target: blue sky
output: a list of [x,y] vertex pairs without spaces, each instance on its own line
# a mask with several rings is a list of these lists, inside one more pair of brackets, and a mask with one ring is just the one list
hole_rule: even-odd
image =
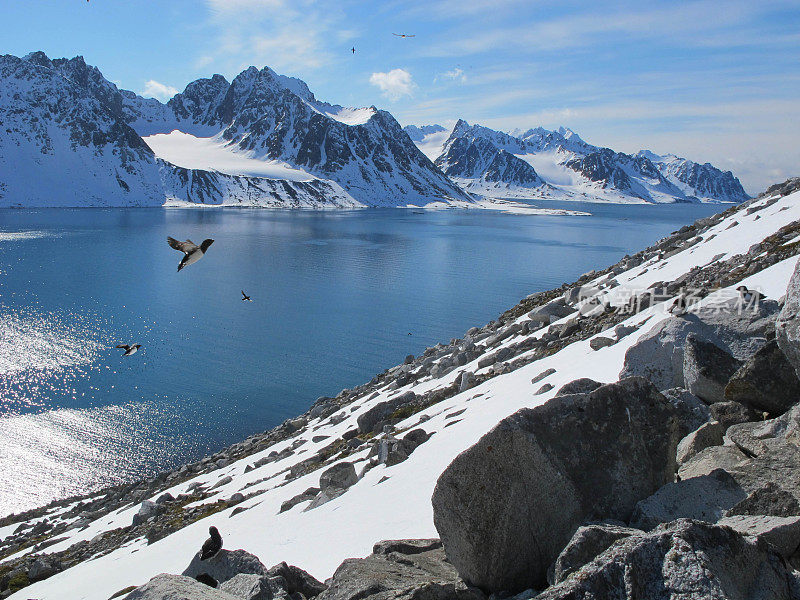
[[[569,126],[590,142],[630,153],[641,148],[674,153],[734,171],[751,194],[785,177],[800,175],[800,3],[796,1],[652,1],[626,2],[429,0],[425,1],[195,0],[146,1],[140,0],[0,0],[1,52],[19,55],[42,49],[51,57],[82,55],[122,88],[164,97],[197,78],[219,73],[230,79],[248,65],[265,66],[304,79],[320,99],[346,105],[374,105],[391,111],[402,124],[446,123],[460,117],[499,129]],[[400,39],[391,33],[416,34],[414,38]]]

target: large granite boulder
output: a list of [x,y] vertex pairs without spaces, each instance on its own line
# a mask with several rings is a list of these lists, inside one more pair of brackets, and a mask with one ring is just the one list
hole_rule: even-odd
[[678,476],[684,480],[709,474],[717,469],[723,469],[729,472],[740,464],[747,462],[748,458],[737,446],[724,445],[722,446],[711,446],[701,451],[679,466],[678,472]]
[[703,450],[709,447],[722,445],[725,431],[722,425],[716,421],[711,421],[704,424],[696,430],[685,437],[680,441],[677,451],[677,461],[680,466]]
[[168,574],[160,574],[153,578],[147,583],[135,589],[126,596],[124,600],[242,600],[242,598],[230,594],[222,590],[216,589],[198,581],[191,577]]
[[547,578],[551,585],[559,583],[603,552],[618,540],[643,533],[641,530],[614,524],[604,523],[596,523],[579,527],[568,544],[560,554],[553,566],[552,575]]
[[332,578],[328,580],[328,588],[316,597],[320,600],[485,600],[485,595],[479,590],[464,583],[452,565],[448,562],[439,540],[396,540],[380,542],[374,546],[372,554],[362,559],[347,559],[337,569]]
[[751,536],[768,543],[783,557],[787,559],[794,559],[800,549],[800,516],[783,517],[759,515],[735,515],[720,519],[719,524],[730,527],[743,535]]
[[768,483],[772,483],[791,494],[800,502],[800,448],[787,444],[777,451],[772,450],[742,462],[728,470],[744,490],[750,493],[762,488]]
[[773,340],[761,349],[730,378],[724,391],[726,399],[744,403],[760,411],[766,412],[773,416],[781,415],[800,401],[800,382],[793,366],[778,346],[777,342]]
[[681,520],[660,526],[650,533],[632,536],[617,541],[598,557],[561,583],[536,596],[536,600],[622,599],[635,600],[701,600],[788,600],[800,598],[800,573],[792,570],[781,556],[764,541],[742,535],[731,528],[687,520]]
[[766,344],[774,331],[776,316],[780,308],[776,301],[763,300],[754,311],[739,311],[735,299],[714,308],[704,308],[678,317],[662,320],[646,333],[626,352],[625,363],[619,377],[642,376],[650,380],[661,390],[676,387],[686,387],[683,373],[684,351],[687,336],[692,332],[698,338],[715,344],[720,348],[726,350],[738,360],[747,360]]
[[800,259],[798,261],[787,288],[785,303],[778,316],[776,326],[776,336],[778,345],[797,373],[800,378]]
[[345,461],[336,464],[325,470],[320,476],[319,486],[322,491],[324,491],[331,487],[341,489],[347,489],[353,485],[359,480],[353,464]]
[[434,521],[449,558],[465,581],[490,591],[517,591],[545,585],[547,569],[583,522],[608,519],[627,520],[636,503],[675,478],[675,451],[681,436],[676,409],[644,378],[630,378],[617,383],[605,385],[592,392],[558,397],[537,408],[521,410],[505,419],[451,463],[438,480],[433,496]]
[[661,392],[667,399],[678,411],[681,416],[681,421],[682,425],[681,429],[684,436],[694,431],[706,423],[712,420],[712,414],[709,406],[699,398],[687,390],[682,388],[670,388]]
[[709,406],[710,413],[713,419],[721,423],[726,432],[730,426],[740,423],[756,421],[761,421],[764,416],[750,407],[735,401],[726,401],[724,402],[717,402]]
[[268,569],[271,577],[282,577],[286,584],[286,589],[289,594],[301,593],[305,598],[312,598],[318,595],[325,590],[327,586],[302,569],[293,565],[289,565],[284,561]]
[[800,516],[800,502],[790,493],[784,490],[774,483],[768,482],[762,487],[757,489],[727,512],[726,516],[745,515],[757,515],[786,517],[793,516]]
[[637,503],[630,521],[631,526],[645,530],[650,530],[661,524],[681,518],[689,518],[713,523],[724,517],[727,511],[746,498],[747,494],[730,474],[720,468],[709,474],[680,481],[666,485],[651,496]]
[[263,575],[247,574],[241,573],[223,583],[219,587],[220,590],[238,598],[242,600],[272,600],[275,596],[269,578]]
[[708,404],[725,401],[725,388],[732,375],[738,370],[742,363],[725,350],[713,343],[698,338],[691,332],[687,337],[685,342],[683,371],[686,388]]
[[740,423],[729,427],[725,435],[744,452],[751,456],[761,456],[771,451],[782,452],[787,444],[795,448],[800,447],[800,405],[797,405],[788,412],[776,418],[765,421]]
[[222,549],[213,556],[205,560],[200,560],[200,551],[195,555],[187,568],[183,571],[182,575],[193,578],[205,573],[221,584],[242,573],[269,576],[268,570],[255,555],[249,553],[244,550],[230,550]]
[[399,408],[414,401],[416,398],[415,392],[409,391],[398,395],[377,404],[358,416],[357,421],[358,429],[359,433],[368,433],[373,431],[379,424],[387,419]]

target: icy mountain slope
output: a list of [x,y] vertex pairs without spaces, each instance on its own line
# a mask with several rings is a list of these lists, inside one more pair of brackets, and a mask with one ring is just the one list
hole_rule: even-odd
[[[749,198],[731,172],[723,172],[709,164],[701,165],[669,155],[661,157],[645,151],[630,155],[588,144],[574,132],[562,127],[554,131],[538,128],[507,133],[459,120],[449,136],[441,145],[433,143],[435,137],[443,135],[439,126],[405,127],[419,147],[449,176],[465,189],[482,195],[523,199],[552,198],[602,202],[637,203],[708,202],[741,202]],[[535,185],[520,176],[521,167],[490,172],[489,168],[498,153],[504,151],[528,164],[541,180]],[[436,134],[421,135],[426,128],[438,128]]]
[[[322,398],[304,415],[199,462],[148,481],[62,502],[20,518],[0,520],[0,570],[31,550],[13,534],[25,520],[29,532],[37,525],[39,550],[59,557],[69,568],[27,588],[11,597],[67,600],[107,598],[121,588],[143,583],[159,572],[181,573],[206,537],[209,524],[220,528],[226,548],[245,548],[268,565],[283,561],[303,567],[320,579],[328,578],[344,558],[366,555],[379,539],[435,537],[430,497],[438,476],[456,455],[474,443],[500,420],[520,408],[539,405],[551,398],[561,385],[583,376],[607,383],[618,380],[626,350],[657,322],[674,317],[664,310],[682,286],[697,287],[703,303],[711,304],[736,297],[735,287],[743,284],[774,299],[783,295],[797,259],[800,230],[800,190],[786,196],[767,195],[695,223],[602,271],[587,273],[575,283],[528,297],[485,327],[471,329],[464,338],[441,344],[334,398]],[[320,474],[331,465],[350,462],[361,477],[341,495],[326,502],[319,491]],[[657,303],[634,314],[604,310],[601,300],[619,306],[657,283],[664,293]],[[156,500],[167,491],[174,497],[149,522],[130,526],[144,499]],[[535,314],[537,308],[561,299],[562,318],[555,317],[548,329]],[[432,436],[407,453],[398,440],[417,428]],[[602,335],[613,344],[593,351],[591,341]]]
[[[348,108],[316,100],[303,81],[250,67],[230,83],[221,76],[197,80],[165,104],[120,90],[81,58],[51,60],[40,51],[24,57],[0,56],[0,188],[0,206],[113,206],[160,205],[175,196],[175,179],[184,177],[186,169],[193,169],[201,180],[226,180],[225,184],[183,188],[183,195],[190,202],[224,205],[307,207],[424,205],[433,202],[471,203],[474,199],[449,180],[416,147],[388,112],[370,108]],[[262,180],[257,185],[243,184],[242,176]],[[193,189],[203,190],[202,195],[192,196]]]
[[[22,59],[8,55],[0,57],[0,185],[0,206],[122,206],[159,205],[163,203],[158,166],[151,150],[134,131],[115,115],[113,105],[102,102],[98,97],[107,97],[110,92],[80,58],[52,63],[43,53],[34,53]],[[77,83],[66,78],[64,72],[83,76]]]
[[[142,99],[129,93],[124,94],[124,112],[129,123],[142,135],[168,134],[175,130],[198,137],[212,137],[225,142],[232,152],[247,153],[252,160],[279,161],[319,178],[336,182],[361,204],[373,206],[423,205],[433,201],[471,201],[470,197],[445,177],[412,142],[389,113],[375,108],[347,108],[318,101],[301,80],[280,76],[267,67],[259,70],[251,66],[229,83],[219,75],[191,83],[165,105]],[[172,159],[182,163],[182,158],[172,155]],[[215,164],[214,170],[226,172]]]

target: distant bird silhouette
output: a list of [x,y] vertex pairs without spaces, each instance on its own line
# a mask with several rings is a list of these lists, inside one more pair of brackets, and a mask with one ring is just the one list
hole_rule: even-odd
[[190,240],[182,242],[168,236],[167,241],[172,248],[182,252],[185,254],[177,269],[179,271],[188,266],[196,262],[202,258],[209,247],[214,243],[214,239],[205,239],[199,247]]
[[241,292],[243,297],[242,300],[243,301],[248,301],[252,302],[251,297],[245,294],[246,293],[242,290]]
[[413,334],[410,332],[409,331],[407,335],[410,336]]
[[393,33],[395,36],[403,38],[411,38],[415,37],[415,34],[403,34]]
[[132,345],[117,345],[116,348],[122,349],[126,350],[125,351],[122,356],[129,356],[136,353],[141,346],[140,344],[136,344]]
[[352,46],[351,50],[354,55],[355,52],[355,48],[353,47]]
[[201,549],[200,560],[206,560],[217,554],[222,549],[222,539],[220,534],[216,527],[212,526],[209,529],[210,538],[205,541]]

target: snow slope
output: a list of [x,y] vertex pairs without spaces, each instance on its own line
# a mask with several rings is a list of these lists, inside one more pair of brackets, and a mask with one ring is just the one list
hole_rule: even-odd
[[[563,127],[553,131],[539,127],[525,131],[517,130],[506,133],[459,120],[445,140],[445,129],[438,125],[406,126],[405,130],[420,149],[463,188],[473,193],[491,196],[522,199],[552,198],[565,200],[628,203],[717,202],[742,202],[749,198],[731,172],[724,172],[707,163],[702,165],[671,155],[662,157],[646,151],[630,155],[588,144],[573,131]],[[519,165],[496,176],[490,167],[495,156],[504,150],[529,165],[546,185],[532,185],[530,176],[521,179],[517,174],[523,170]],[[468,173],[463,167],[466,162],[471,165]],[[514,162],[509,156],[505,162]]]
[[[268,566],[283,560],[302,567],[321,579],[329,577],[344,558],[368,555],[374,542],[382,539],[437,537],[432,519],[431,495],[438,476],[456,455],[471,445],[503,418],[521,408],[539,405],[551,398],[560,386],[582,376],[605,382],[617,381],[626,350],[654,325],[670,317],[663,302],[630,317],[622,323],[637,326],[637,330],[608,347],[593,352],[589,339],[574,342],[557,352],[487,381],[418,412],[396,425],[397,430],[419,427],[434,435],[402,463],[387,468],[383,463],[371,469],[345,494],[306,513],[307,501],[279,514],[281,503],[319,482],[320,468],[294,479],[285,477],[288,469],[316,453],[356,425],[358,417],[378,403],[410,389],[418,394],[448,386],[465,371],[483,374],[493,367],[478,367],[480,357],[441,376],[427,376],[392,390],[390,385],[368,392],[330,417],[316,417],[294,435],[251,456],[172,487],[169,491],[175,496],[197,483],[219,486],[205,503],[229,497],[236,492],[263,491],[239,505],[236,515],[231,508],[209,516],[148,546],[141,538],[108,554],[80,564],[23,590],[11,598],[36,598],[42,600],[103,600],[127,585],[141,584],[159,572],[181,573],[206,537],[209,524],[220,528],[227,548],[243,548],[255,554]],[[762,209],[749,215],[744,208],[734,211],[672,256],[658,254],[631,269],[615,269],[618,287],[602,289],[609,276],[606,272],[585,283],[586,287],[597,287],[599,297],[609,297],[627,286],[644,289],[656,281],[675,279],[695,267],[741,253],[787,224],[800,222],[800,191],[778,199],[763,197],[749,207]],[[710,304],[728,299],[741,282],[776,299],[783,294],[798,258],[793,256],[706,297],[702,302]],[[51,553],[129,523],[140,506],[134,504],[65,534],[67,538],[46,550]],[[346,457],[361,471],[367,462],[367,446]],[[514,344],[529,336],[541,337],[545,328],[531,333],[515,334],[500,342],[499,347]],[[292,454],[252,469],[259,459],[291,447]],[[530,380],[551,367],[555,372],[534,384]],[[552,384],[551,391],[535,395],[542,383]],[[515,322],[528,321],[525,312]],[[482,348],[490,338],[476,342]],[[49,516],[58,519],[59,510]]]

